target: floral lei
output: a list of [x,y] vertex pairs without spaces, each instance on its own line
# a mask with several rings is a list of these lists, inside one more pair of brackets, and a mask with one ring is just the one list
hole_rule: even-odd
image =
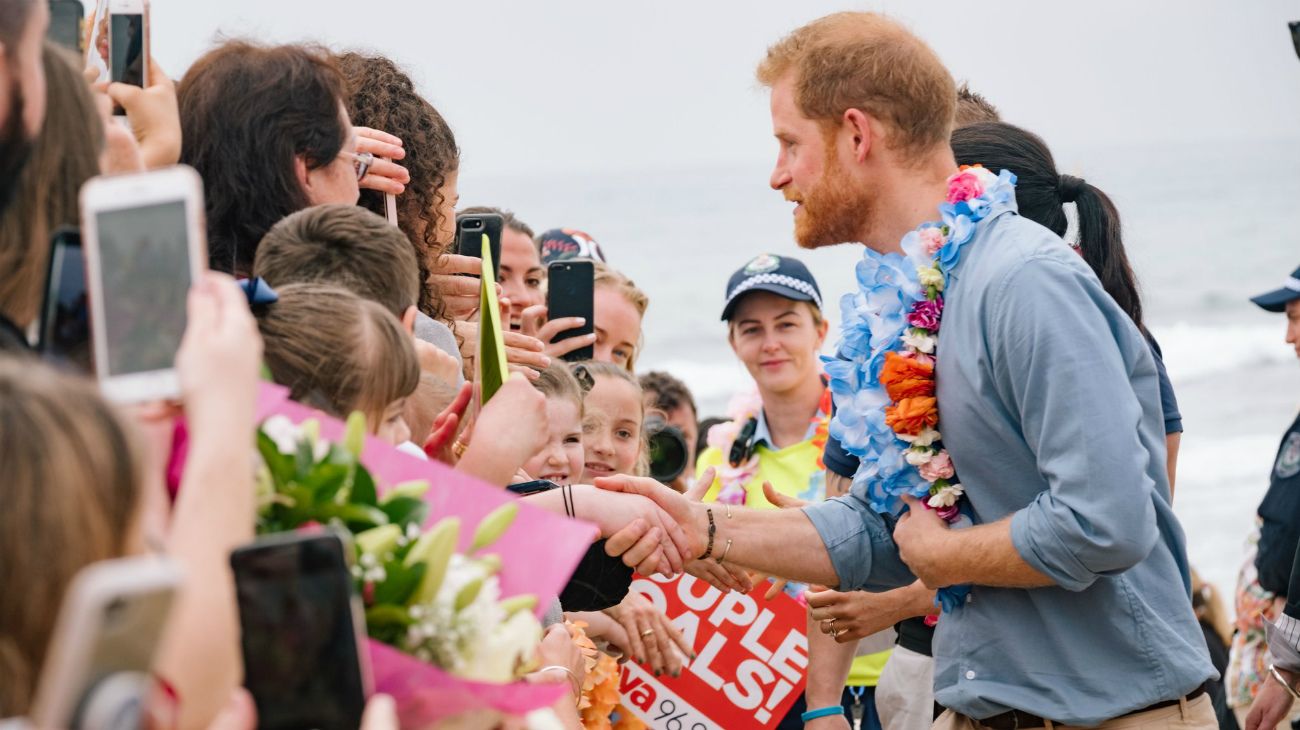
[[[904,494],[920,499],[949,523],[961,523],[964,492],[941,440],[935,383],[935,366],[944,301],[943,294],[964,246],[973,239],[978,223],[1004,210],[1015,210],[1015,176],[1005,169],[999,176],[978,165],[964,166],[948,180],[946,201],[939,206],[941,221],[925,223],[902,238],[904,254],[881,254],[868,248],[855,270],[860,290],[842,297],[843,323],[837,358],[823,357],[837,409],[829,431],[849,453],[861,459],[853,484],[864,489],[873,509],[881,513],[901,514]],[[947,611],[951,600],[961,596],[939,594]]]

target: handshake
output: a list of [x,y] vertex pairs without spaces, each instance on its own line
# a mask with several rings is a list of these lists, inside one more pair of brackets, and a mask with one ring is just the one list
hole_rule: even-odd
[[711,468],[703,474],[696,487],[685,494],[679,493],[651,478],[618,475],[596,479],[594,485],[577,485],[571,488],[575,517],[597,524],[606,540],[606,552],[644,575],[659,573],[669,577],[686,572],[724,591],[731,590],[747,592],[753,585],[747,572],[736,564],[727,562],[724,546],[730,539],[718,540],[720,521],[730,521],[730,506],[705,506],[699,500],[714,481]]

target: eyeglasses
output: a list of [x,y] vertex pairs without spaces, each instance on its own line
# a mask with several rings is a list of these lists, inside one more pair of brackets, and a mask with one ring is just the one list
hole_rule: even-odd
[[339,156],[352,161],[357,177],[358,182],[364,178],[375,161],[374,155],[368,152],[360,153],[345,151],[340,151]]

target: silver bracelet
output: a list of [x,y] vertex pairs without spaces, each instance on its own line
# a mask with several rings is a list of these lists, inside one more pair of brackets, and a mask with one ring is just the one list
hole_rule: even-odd
[[536,670],[540,673],[546,672],[552,670],[561,670],[567,674],[572,685],[574,694],[576,699],[580,700],[582,692],[582,686],[576,674],[570,668],[560,665],[548,665]]
[[1270,665],[1269,672],[1273,679],[1283,686],[1294,699],[1300,699],[1300,692],[1292,684],[1288,683],[1279,670],[1275,665]]

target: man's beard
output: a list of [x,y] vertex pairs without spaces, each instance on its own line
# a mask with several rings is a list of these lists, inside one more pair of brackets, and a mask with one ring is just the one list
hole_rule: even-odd
[[0,132],[0,214],[2,214],[15,196],[20,186],[21,173],[31,154],[34,146],[34,140],[27,136],[23,119],[24,105],[21,88],[18,80],[14,79],[9,93],[10,103],[7,119]]
[[796,242],[801,248],[814,249],[843,243],[860,242],[861,234],[869,222],[872,205],[870,191],[864,189],[850,177],[835,155],[832,147],[828,145],[823,176],[820,182],[803,196],[801,212],[796,217],[795,234]]

